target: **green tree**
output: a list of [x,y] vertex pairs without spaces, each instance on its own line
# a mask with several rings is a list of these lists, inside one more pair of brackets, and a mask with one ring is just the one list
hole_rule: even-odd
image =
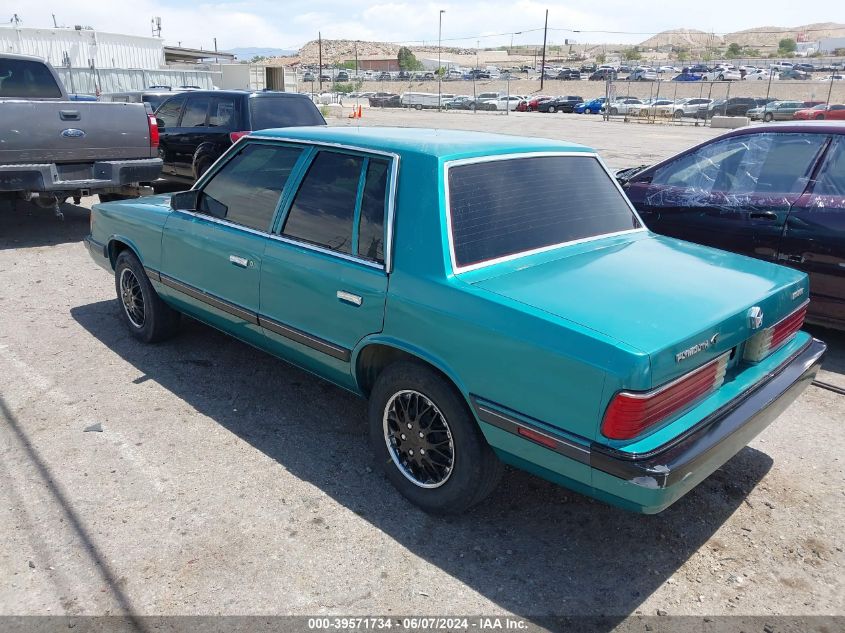
[[632,47],[634,48],[626,49],[623,53],[623,59],[629,61],[633,61],[640,60],[642,57],[637,47]]
[[596,55],[596,62],[599,64],[604,64],[606,61],[606,55],[603,53],[599,53],[601,54]]
[[689,53],[685,50],[680,50],[677,54],[677,58],[679,62],[684,62],[689,60]]
[[742,53],[742,49],[740,45],[734,42],[729,45],[727,50],[727,54],[728,58],[735,58],[739,57]]
[[412,51],[406,47],[401,47],[398,53],[397,59],[400,70],[410,71],[421,70],[423,67],[422,63],[418,61]]
[[782,51],[786,53],[793,53],[797,50],[797,45],[795,40],[791,38],[784,38],[779,41],[778,46],[779,51]]

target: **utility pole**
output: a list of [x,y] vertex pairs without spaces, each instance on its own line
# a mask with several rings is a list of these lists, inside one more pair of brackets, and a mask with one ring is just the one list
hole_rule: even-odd
[[546,48],[547,38],[548,16],[548,8],[545,13],[544,38],[543,44],[542,59],[541,76],[540,91],[542,92],[544,83],[544,79],[546,60]]
[[442,47],[442,17],[445,12],[442,8],[439,12],[438,46],[438,67],[437,71],[438,75],[438,111],[441,111],[442,91],[442,75],[443,77],[441,57]]
[[354,45],[355,61],[355,71],[356,79],[358,78],[359,70],[358,57],[357,44],[357,40]]
[[54,28],[58,28],[58,26],[55,14],[53,13],[52,15],[51,13],[54,24]]
[[322,33],[318,32],[318,61],[319,71],[318,69],[319,77],[319,86],[320,92],[322,95],[322,47],[321,34]]

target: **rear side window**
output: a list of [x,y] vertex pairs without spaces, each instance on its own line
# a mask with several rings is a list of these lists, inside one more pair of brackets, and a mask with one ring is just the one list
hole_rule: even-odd
[[301,153],[300,148],[249,143],[220,169],[203,188],[198,211],[203,213],[261,231],[268,231],[284,187],[295,164]]
[[181,120],[180,127],[186,128],[189,127],[205,127],[210,101],[210,97],[197,95],[188,98],[187,106]]
[[839,135],[834,141],[828,152],[827,157],[821,170],[817,178],[813,193],[818,195],[837,196],[845,196],[845,137]]
[[233,97],[223,96],[221,97],[216,97],[212,100],[208,120],[208,127],[217,127],[227,129],[234,129],[235,121],[235,100]]
[[384,263],[384,229],[389,163],[387,160],[370,159],[367,168],[366,179],[362,197],[359,225],[358,256],[380,263]]
[[44,63],[29,60],[9,59],[0,59],[0,97],[13,98],[62,98],[61,90],[52,74]]
[[325,125],[325,121],[313,102],[307,98],[263,95],[258,97],[250,98],[251,130],[286,127],[318,125]]
[[162,104],[164,100],[168,98],[166,95],[142,95],[142,102],[149,104],[153,111],[154,111]]
[[178,123],[179,117],[185,98],[184,96],[176,96],[165,101],[158,109],[155,113],[156,117],[162,125],[166,128],[176,127]]
[[625,199],[596,158],[585,156],[547,156],[509,159],[453,166],[448,171],[449,207],[455,262],[457,267],[473,266],[487,261],[529,252],[575,240],[640,228],[640,224]]
[[347,254],[352,254],[352,228],[363,161],[363,157],[321,150],[313,161],[294,199],[283,229],[284,235]]

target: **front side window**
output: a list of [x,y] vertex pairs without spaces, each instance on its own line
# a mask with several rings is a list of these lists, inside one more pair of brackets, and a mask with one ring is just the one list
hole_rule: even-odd
[[455,261],[456,267],[465,267],[573,241],[640,228],[639,222],[621,193],[596,158],[589,156],[544,156],[498,160],[452,166],[448,172],[449,208]]
[[233,130],[235,125],[235,110],[236,106],[234,97],[222,96],[224,97],[216,97],[212,100],[208,120],[208,127],[223,128],[229,130]]
[[312,162],[294,199],[283,229],[284,235],[343,253],[352,254],[352,230],[362,166],[364,157],[329,151],[320,151]]
[[656,170],[652,182],[653,187],[661,185],[685,189],[696,194],[718,192],[733,194],[776,194],[799,195],[805,188],[813,166],[826,138],[820,134],[789,134],[767,133],[744,135],[717,141],[679,159],[671,162]]
[[210,98],[206,96],[195,96],[189,98],[187,106],[181,120],[180,127],[186,128],[199,127],[205,127],[210,102]]
[[176,127],[177,126],[181,110],[185,100],[185,96],[177,96],[169,99],[159,106],[155,114],[158,121],[166,128]]
[[259,231],[268,231],[282,192],[293,168],[301,153],[300,148],[249,143],[220,169],[203,188],[199,202],[199,212],[242,225]]

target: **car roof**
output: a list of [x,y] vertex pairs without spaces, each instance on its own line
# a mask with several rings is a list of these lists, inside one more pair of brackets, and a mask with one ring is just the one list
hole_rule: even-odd
[[591,148],[578,144],[543,138],[514,136],[471,131],[424,128],[378,127],[334,127],[314,126],[264,130],[260,131],[261,136],[343,145],[402,154],[415,154],[451,159],[484,155],[532,152],[594,152]]
[[819,121],[795,121],[758,125],[740,128],[722,136],[732,136],[753,133],[775,132],[782,133],[794,133],[799,132],[824,134],[828,133],[845,134],[845,121],[836,121],[823,120]]

